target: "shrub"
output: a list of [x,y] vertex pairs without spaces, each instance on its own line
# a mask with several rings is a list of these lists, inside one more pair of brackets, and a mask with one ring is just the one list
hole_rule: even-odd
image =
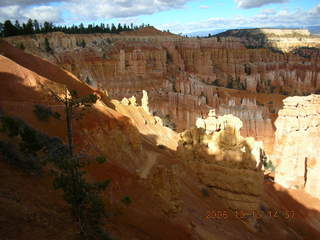
[[23,43],[21,43],[20,42],[19,47],[21,50],[25,50],[25,47]]
[[104,163],[108,162],[107,161],[106,157],[102,156],[100,156],[96,158],[96,161],[101,164]]
[[204,188],[203,189],[202,187],[201,192],[204,197],[209,197],[210,195],[208,189]]
[[[51,171],[54,176],[54,188],[63,190],[65,200],[70,206],[72,213],[80,227],[80,235],[81,239],[91,240],[104,239],[106,240],[111,238],[104,231],[105,206],[100,194],[109,184],[111,180],[95,183],[88,183],[84,177],[85,172],[82,168],[89,164],[89,161],[80,161],[80,157],[72,155],[69,146],[64,145],[60,139],[55,137],[51,137],[37,131],[30,127],[22,121],[8,116],[5,116],[0,113],[1,132],[20,142],[17,146],[9,143],[0,142],[0,151],[8,162],[25,169],[32,170],[41,170],[44,163],[51,163],[50,167]],[[106,161],[106,157],[97,157],[96,159],[100,164]],[[83,100],[83,104],[93,99],[92,95]]]
[[125,196],[121,201],[123,204],[127,205],[127,206],[131,204],[132,202],[131,198],[129,196]]
[[265,169],[268,169],[272,171],[273,173],[275,171],[275,167],[271,161],[270,160],[268,161],[264,161],[263,164]]
[[1,128],[1,132],[5,134],[14,140],[18,141],[19,144],[17,146],[9,142],[1,142],[0,147],[0,152],[3,154],[5,159],[11,164],[33,173],[41,173],[43,161],[39,154],[45,147],[45,144],[49,141],[45,140],[51,138],[46,135],[38,132],[26,124],[22,121],[18,119],[14,118],[8,116],[0,115]]
[[245,66],[244,70],[247,75],[251,75],[251,70],[250,65],[249,67],[246,63]]
[[247,89],[246,84],[241,82],[239,88],[241,90],[246,90]]
[[48,121],[50,117],[52,114],[51,108],[46,107],[41,105],[35,105],[34,108],[33,112],[34,112],[37,117],[40,121]]
[[270,110],[270,114],[271,113],[275,114],[276,112],[276,110],[274,108],[270,108],[269,112]]
[[172,64],[173,62],[173,58],[171,54],[167,51],[167,64]]
[[87,47],[86,46],[86,44],[85,40],[83,40],[80,42],[80,46],[83,48]]
[[285,90],[281,87],[279,91],[280,94],[288,96],[289,94],[290,93],[286,90]]
[[270,85],[269,88],[269,93],[274,93],[276,88],[276,86],[274,86]]
[[45,42],[44,43],[46,52],[51,53],[53,52],[51,46],[50,48],[50,44],[48,38],[45,38]]
[[176,125],[172,120],[170,115],[168,114],[166,115],[165,116],[163,120],[163,124],[164,126],[169,128],[175,131],[176,129]]
[[225,87],[229,88],[233,88],[233,79],[231,78],[229,78],[227,84],[227,86]]
[[0,141],[0,152],[8,163],[13,166],[24,170],[29,173],[39,175],[42,171],[42,164],[40,160],[33,154],[28,154],[22,153],[20,149],[18,148],[13,144],[8,142]]
[[92,84],[92,83],[89,77],[87,75],[85,82],[90,85]]
[[57,119],[60,119],[60,114],[57,112],[52,112],[51,108],[42,105],[36,104],[33,111],[37,117],[40,121],[44,121],[46,122],[51,118],[49,117],[53,117]]
[[258,106],[264,106],[264,104],[258,101],[256,102]]
[[213,85],[221,87],[222,85],[220,80],[218,79],[215,80],[210,84]]
[[172,91],[174,92],[178,92],[176,86],[176,82],[174,79],[172,82]]
[[160,149],[166,149],[166,146],[165,146],[161,144],[159,144],[158,147]]

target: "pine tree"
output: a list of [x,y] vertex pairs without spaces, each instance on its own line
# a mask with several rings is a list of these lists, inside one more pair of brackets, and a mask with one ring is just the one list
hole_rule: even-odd
[[48,38],[45,38],[45,43],[44,41],[45,47],[46,52],[51,53],[52,53],[52,50],[50,46]]
[[34,33],[33,24],[33,20],[31,19],[29,19],[27,23],[28,24],[23,25],[25,26],[25,34],[32,34]]
[[[111,180],[93,184],[87,183],[84,177],[85,172],[81,170],[85,165],[74,152],[73,134],[73,121],[76,115],[76,109],[82,109],[90,108],[98,99],[96,95],[92,94],[81,97],[78,96],[76,91],[72,91],[71,94],[66,88],[64,99],[53,93],[59,102],[63,103],[65,107],[67,136],[68,156],[60,162],[59,171],[55,173],[56,177],[55,182],[55,188],[63,190],[66,201],[70,204],[72,212],[79,225],[81,239],[86,240],[106,240],[110,239],[107,233],[103,230],[105,214],[105,205],[99,194],[103,190],[107,187]],[[99,163],[103,163],[107,160],[103,157],[97,157],[96,160]]]
[[118,33],[123,31],[123,29],[121,23],[119,23],[117,29],[117,31]]
[[112,22],[111,29],[111,33],[116,33],[117,31],[117,29],[113,23]]
[[85,34],[85,29],[83,23],[80,23],[79,28],[79,32],[83,34],[84,32]]
[[33,21],[34,31],[35,33],[39,33],[40,31],[40,27],[39,23],[36,19]]
[[12,24],[10,20],[6,20],[4,23],[3,28],[4,36],[13,36],[18,34],[18,29]]
[[106,27],[106,31],[104,32],[108,33],[111,33],[111,30],[109,24],[107,24]]

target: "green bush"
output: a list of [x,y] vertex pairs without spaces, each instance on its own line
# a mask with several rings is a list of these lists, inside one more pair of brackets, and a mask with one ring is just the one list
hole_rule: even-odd
[[258,106],[264,106],[264,104],[258,101],[256,102]]
[[60,119],[60,114],[57,112],[52,112],[51,108],[42,105],[36,104],[33,111],[37,117],[40,121],[44,121],[46,122],[51,118],[49,117],[53,117],[57,119]]
[[222,87],[223,85],[221,82],[221,80],[217,79],[215,80],[210,84],[212,85],[219,86],[217,87]]
[[[59,138],[48,136],[32,128],[21,120],[0,114],[0,129],[2,133],[8,135],[13,140],[19,143],[15,144],[0,141],[0,152],[9,163],[24,170],[31,173],[41,173],[42,168],[45,164],[50,163],[51,173],[55,176],[54,181],[54,188],[63,190],[64,194],[64,198],[71,208],[72,213],[79,223],[81,221],[81,239],[91,240],[104,239],[111,239],[103,229],[104,223],[103,219],[106,217],[104,203],[99,193],[106,188],[111,181],[107,180],[102,182],[94,183],[87,182],[84,177],[85,172],[82,168],[90,163],[82,161],[80,161],[79,157],[71,156],[69,149]],[[100,164],[106,161],[106,157],[97,157],[96,159]],[[79,178],[75,178],[75,174],[78,174]]]
[[167,147],[161,144],[159,144],[158,147],[160,149],[167,149]]
[[83,48],[87,47],[86,46],[86,44],[85,40],[83,40],[80,42],[80,46]]
[[290,93],[286,90],[285,90],[281,87],[279,91],[280,94],[288,96],[289,94]]
[[104,163],[108,162],[107,161],[106,157],[102,156],[100,156],[96,158],[96,161],[101,164]]
[[271,161],[271,160],[267,161],[264,161],[263,164],[265,169],[268,169],[272,171],[273,173],[275,171],[275,167]]
[[229,78],[226,86],[228,88],[233,88],[233,79],[231,78]]
[[25,47],[23,43],[21,43],[20,42],[19,47],[21,50],[25,50]]
[[246,64],[245,63],[244,70],[246,74],[247,75],[251,75],[251,71],[252,73],[250,66],[249,66]]
[[202,187],[201,192],[204,197],[209,197],[210,196],[209,192],[207,188],[203,188]]
[[127,205],[127,206],[131,204],[132,202],[131,198],[129,196],[125,196],[121,201],[123,204]]
[[6,161],[11,165],[18,168],[22,169],[28,173],[38,175],[42,173],[42,162],[38,159],[36,155],[23,153],[18,147],[13,144],[8,142],[0,141],[0,152],[3,156]]
[[167,50],[167,64],[172,64],[173,62],[173,57]]
[[164,126],[169,128],[175,131],[176,129],[176,125],[172,120],[170,115],[168,114],[166,115],[165,116],[163,120],[163,124]]
[[46,52],[51,53],[53,52],[52,47],[51,49],[50,44],[48,38],[45,38],[45,39],[44,43]]

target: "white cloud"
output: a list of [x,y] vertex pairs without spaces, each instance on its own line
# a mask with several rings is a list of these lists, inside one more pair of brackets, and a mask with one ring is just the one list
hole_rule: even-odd
[[123,24],[128,24],[126,25],[133,23],[135,23],[139,22],[139,18],[137,17],[126,17],[124,18],[117,18],[117,22]]
[[19,13],[20,7],[17,5],[12,5],[14,6],[10,6],[2,7],[0,9],[0,20],[12,19],[13,17],[18,15]]
[[[121,18],[136,17],[145,14],[151,14],[172,9],[183,8],[187,2],[195,0],[114,0],[0,0],[0,20],[7,19],[15,20],[16,19],[24,21],[26,18],[30,17],[49,21],[58,22],[62,19],[62,9],[69,13],[68,19],[64,19],[69,22],[76,21],[95,21],[100,19],[115,18]],[[48,3],[60,2],[59,6],[53,6]],[[61,11],[57,11],[60,7]]]
[[88,20],[94,20],[102,18],[117,18],[132,17],[141,15],[146,14],[151,14],[157,12],[173,9],[182,8],[185,4],[192,0],[177,0],[173,1],[169,0],[89,0],[72,0],[69,2],[65,3],[65,8],[69,10],[76,18],[80,18]]
[[267,4],[276,3],[284,3],[290,1],[288,0],[235,0],[236,3],[239,8],[247,8],[247,9],[251,8],[255,8],[260,7]]
[[320,4],[315,7],[309,10],[305,11],[298,9],[294,11],[283,10],[275,11],[261,11],[260,13],[253,16],[237,16],[230,18],[210,18],[204,21],[196,22],[169,24],[164,24],[158,27],[162,29],[169,29],[173,32],[178,33],[187,33],[200,31],[204,31],[216,29],[231,29],[251,27],[277,27],[281,26],[286,27],[295,27],[312,26],[319,25],[320,13]]
[[3,6],[10,6],[14,5],[23,6],[34,5],[43,4],[47,4],[53,2],[60,2],[64,0],[32,0],[1,0],[0,3],[0,7]]
[[261,13],[266,14],[275,14],[276,12],[277,11],[273,8],[268,8],[270,9],[263,9],[261,12]]
[[202,5],[200,6],[199,7],[199,8],[204,9],[208,9],[210,7],[206,5]]
[[12,5],[14,6],[10,6],[0,7],[0,21],[3,21],[8,19],[13,20],[17,20],[25,22],[26,21],[30,18],[32,19],[36,19],[40,22],[48,21],[53,22],[58,22],[62,20],[61,15],[62,14],[58,7],[50,6],[25,7],[23,7],[16,5]]
[[55,22],[61,20],[61,12],[57,7],[49,6],[40,6],[38,7],[30,8],[25,10],[23,14],[23,16],[27,18],[36,19],[40,22],[48,21],[51,22]]

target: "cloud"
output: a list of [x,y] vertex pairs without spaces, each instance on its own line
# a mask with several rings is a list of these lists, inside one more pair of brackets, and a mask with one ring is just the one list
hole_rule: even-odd
[[[0,20],[9,19],[13,20],[17,19],[23,21],[27,18],[35,18],[48,21],[52,21],[56,23],[62,22],[62,13],[65,17],[64,22],[85,21],[96,21],[102,19],[135,17],[146,14],[151,14],[172,9],[176,9],[183,8],[187,2],[195,0],[174,0],[176,1],[168,0],[0,0]],[[52,3],[56,3],[53,6]]]
[[202,5],[200,6],[199,7],[199,8],[204,9],[208,9],[210,7],[206,5]]
[[40,7],[29,8],[31,9],[26,9],[23,15],[26,18],[36,19],[40,22],[49,21],[49,22],[53,22],[62,21],[61,14],[61,10],[60,12],[59,8],[51,6],[38,6]]
[[90,20],[92,21],[103,18],[118,18],[133,17],[146,14],[152,14],[157,12],[180,8],[184,7],[185,4],[192,0],[174,0],[176,1],[168,0],[71,0],[64,4],[65,9],[68,9],[75,19]]
[[290,1],[288,0],[235,0],[236,3],[239,8],[247,8],[245,9],[253,8],[257,8],[267,4],[276,3],[284,3]]
[[276,13],[276,9],[272,8],[268,8],[270,9],[263,9],[261,12],[261,13],[266,14],[275,14]]
[[126,25],[133,23],[135,23],[139,22],[139,18],[137,17],[126,17],[124,18],[117,18],[117,22],[123,24],[128,24]]
[[61,10],[57,7],[51,6],[45,6],[27,7],[23,7],[16,5],[12,5],[14,6],[10,6],[0,7],[0,21],[3,21],[8,19],[13,20],[18,20],[24,22],[28,20],[29,18],[33,19],[37,19],[40,22],[48,21],[53,22],[57,22],[62,21],[62,14]]
[[63,0],[30,0],[1,0],[0,3],[0,7],[5,6],[15,6],[13,5],[20,6],[38,5],[41,4],[48,4],[52,2],[62,2]]
[[182,23],[168,24],[164,24],[159,26],[162,30],[169,29],[173,32],[178,33],[187,33],[199,31],[204,31],[216,29],[231,29],[253,27],[277,27],[281,26],[286,27],[295,27],[314,26],[319,25],[320,13],[320,4],[313,8],[305,11],[300,9],[294,11],[284,10],[275,11],[277,10],[262,11],[256,15],[250,16],[235,16],[231,18],[210,18],[206,20],[197,22]]

